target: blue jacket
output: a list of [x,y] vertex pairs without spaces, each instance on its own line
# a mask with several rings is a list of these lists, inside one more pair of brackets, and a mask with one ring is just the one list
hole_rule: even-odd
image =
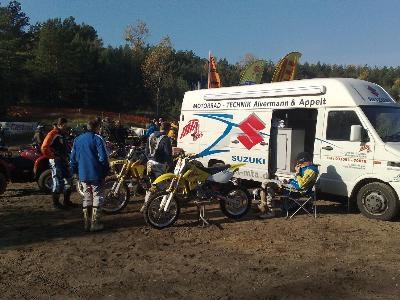
[[86,132],[77,137],[74,141],[73,148],[71,153],[70,164],[72,174],[78,174],[80,181],[97,183],[103,180],[107,175],[109,171],[109,162],[104,140],[101,136],[93,132]]
[[296,174],[295,178],[290,180],[289,183],[290,184],[297,190],[310,190],[313,186],[318,176],[318,167],[312,164],[301,168],[300,169],[298,174]]
[[157,131],[158,131],[158,127],[155,125],[157,124],[151,123],[147,129],[146,130],[144,135],[147,137],[150,137],[150,135]]

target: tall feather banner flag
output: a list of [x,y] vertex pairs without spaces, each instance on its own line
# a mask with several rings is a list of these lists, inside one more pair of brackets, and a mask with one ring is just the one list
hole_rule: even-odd
[[261,81],[264,70],[266,63],[266,61],[262,60],[258,60],[248,65],[244,70],[241,75],[239,85],[246,85],[259,84]]
[[272,82],[288,81],[293,80],[296,74],[298,63],[300,58],[302,54],[299,52],[291,52],[281,59],[277,65],[274,71]]
[[208,82],[208,88],[220,88],[221,86],[220,76],[219,75],[216,68],[216,64],[215,59],[211,54],[211,52],[209,52],[209,63]]

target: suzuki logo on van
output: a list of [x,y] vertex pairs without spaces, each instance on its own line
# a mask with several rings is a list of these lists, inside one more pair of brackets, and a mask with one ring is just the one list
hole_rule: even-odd
[[265,124],[253,113],[253,114],[243,121],[237,126],[245,133],[238,136],[238,140],[249,150],[256,145],[263,141],[263,138],[259,131],[265,128]]

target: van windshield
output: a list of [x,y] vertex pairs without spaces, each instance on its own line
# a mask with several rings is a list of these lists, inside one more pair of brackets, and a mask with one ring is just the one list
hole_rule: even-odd
[[361,108],[380,137],[383,142],[400,142],[400,108],[391,107],[369,106],[362,106]]

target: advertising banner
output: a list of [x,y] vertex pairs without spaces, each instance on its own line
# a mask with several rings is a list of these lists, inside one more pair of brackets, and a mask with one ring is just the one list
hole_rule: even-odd
[[278,63],[275,69],[271,83],[272,82],[289,81],[294,79],[294,78],[296,74],[298,63],[301,56],[301,53],[297,52],[291,52],[281,59]]
[[261,81],[264,70],[266,63],[264,60],[258,60],[248,65],[244,70],[241,75],[239,85],[248,85],[257,84],[261,83]]

